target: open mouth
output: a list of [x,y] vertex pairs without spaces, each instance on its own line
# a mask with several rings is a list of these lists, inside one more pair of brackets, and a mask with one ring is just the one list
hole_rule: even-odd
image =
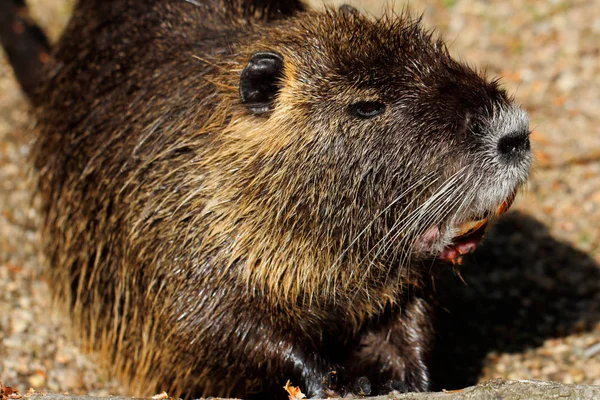
[[[451,244],[444,247],[438,257],[442,260],[450,262],[455,265],[462,263],[462,257],[466,254],[472,253],[484,236],[490,217],[486,217],[480,218],[462,223],[457,226],[458,235],[453,238]],[[498,216],[506,212],[512,204],[516,195],[516,191],[499,205],[494,214]]]
[[[439,256],[440,259],[451,262],[454,264],[458,264],[462,263],[462,256],[473,252],[483,237],[489,220],[485,218],[480,220],[465,223],[459,226],[460,234],[452,239],[452,243],[443,249]],[[465,229],[461,227],[466,226]]]

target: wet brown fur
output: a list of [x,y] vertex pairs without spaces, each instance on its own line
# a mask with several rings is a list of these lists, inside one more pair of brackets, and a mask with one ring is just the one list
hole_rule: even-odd
[[[394,219],[415,208],[405,201],[378,218],[391,199],[392,187],[404,189],[433,171],[448,177],[463,161],[443,164],[449,145],[442,140],[419,151],[419,166],[386,175],[393,164],[405,165],[408,154],[385,154],[385,147],[371,125],[349,128],[332,104],[374,99],[379,92],[360,83],[371,79],[376,87],[388,84],[364,72],[375,68],[366,61],[389,52],[419,63],[419,69],[405,61],[399,80],[411,78],[410,91],[426,97],[437,70],[447,69],[495,101],[508,102],[504,95],[474,72],[451,61],[443,44],[432,40],[409,16],[392,16],[376,22],[355,14],[303,12],[287,19],[302,8],[293,2],[249,8],[235,4],[205,1],[199,6],[180,0],[138,2],[123,0],[108,2],[81,1],[58,47],[45,84],[36,98],[41,134],[35,153],[43,205],[45,251],[59,295],[70,305],[76,331],[80,331],[86,347],[97,352],[130,385],[132,394],[149,395],[163,389],[174,395],[244,396],[265,391],[282,397],[279,387],[289,378],[310,394],[320,394],[320,383],[331,368],[351,374],[405,380],[413,391],[427,389],[426,357],[431,333],[426,296],[431,263],[400,265],[397,255],[407,250],[394,243],[377,258],[371,251],[391,228]],[[252,54],[260,50],[279,53],[286,63],[273,110],[268,116],[252,116],[238,100],[239,75]],[[435,130],[447,131],[461,127],[439,113],[420,117]],[[342,130],[365,138],[343,142],[325,132]],[[322,75],[322,65],[335,65],[337,74]],[[307,112],[319,107],[319,113],[307,124]],[[420,187],[410,198],[430,193]]]

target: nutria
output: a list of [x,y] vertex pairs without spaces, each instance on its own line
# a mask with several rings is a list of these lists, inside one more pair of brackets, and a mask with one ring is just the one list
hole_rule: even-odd
[[42,202],[44,249],[58,294],[69,305],[74,323],[86,347],[100,353],[138,396],[166,389],[172,395],[286,397],[282,387],[288,379],[310,397],[352,392],[375,394],[393,390],[426,391],[429,385],[427,361],[433,329],[430,313],[431,284],[440,263],[458,263],[482,238],[488,220],[506,209],[527,177],[530,158],[527,116],[496,83],[450,57],[444,44],[407,13],[372,20],[347,7],[315,13],[294,0],[152,0],[80,0],[34,97],[40,134],[34,153]]

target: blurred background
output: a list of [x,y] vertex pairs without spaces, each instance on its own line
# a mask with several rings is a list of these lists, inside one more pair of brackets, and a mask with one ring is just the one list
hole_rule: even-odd
[[[520,195],[512,209],[489,233],[483,245],[460,269],[462,280],[450,271],[438,286],[437,339],[431,362],[436,388],[454,389],[492,378],[553,380],[568,383],[600,384],[600,3],[596,0],[426,0],[411,0],[410,9],[424,15],[425,26],[442,34],[455,57],[486,70],[489,76],[502,76],[502,84],[530,113],[532,144],[536,159],[528,188]],[[41,264],[36,252],[36,218],[27,161],[34,123],[27,113],[27,104],[3,55],[0,51],[0,382],[24,391],[30,388],[78,394],[122,394],[123,390],[94,367],[93,357],[81,354],[67,336],[67,323],[53,310],[49,289],[41,274]],[[73,0],[28,0],[30,10],[52,39],[56,40],[70,13]],[[403,10],[406,1],[350,0],[338,3],[348,3],[375,17],[387,9]],[[323,2],[310,1],[316,7],[323,7]]]

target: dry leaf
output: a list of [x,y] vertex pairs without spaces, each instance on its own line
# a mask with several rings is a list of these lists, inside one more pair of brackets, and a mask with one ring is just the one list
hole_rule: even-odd
[[306,398],[306,394],[305,396],[301,391],[299,387],[296,387],[292,386],[290,381],[288,380],[284,388],[286,390],[289,395],[289,400],[301,400]]

